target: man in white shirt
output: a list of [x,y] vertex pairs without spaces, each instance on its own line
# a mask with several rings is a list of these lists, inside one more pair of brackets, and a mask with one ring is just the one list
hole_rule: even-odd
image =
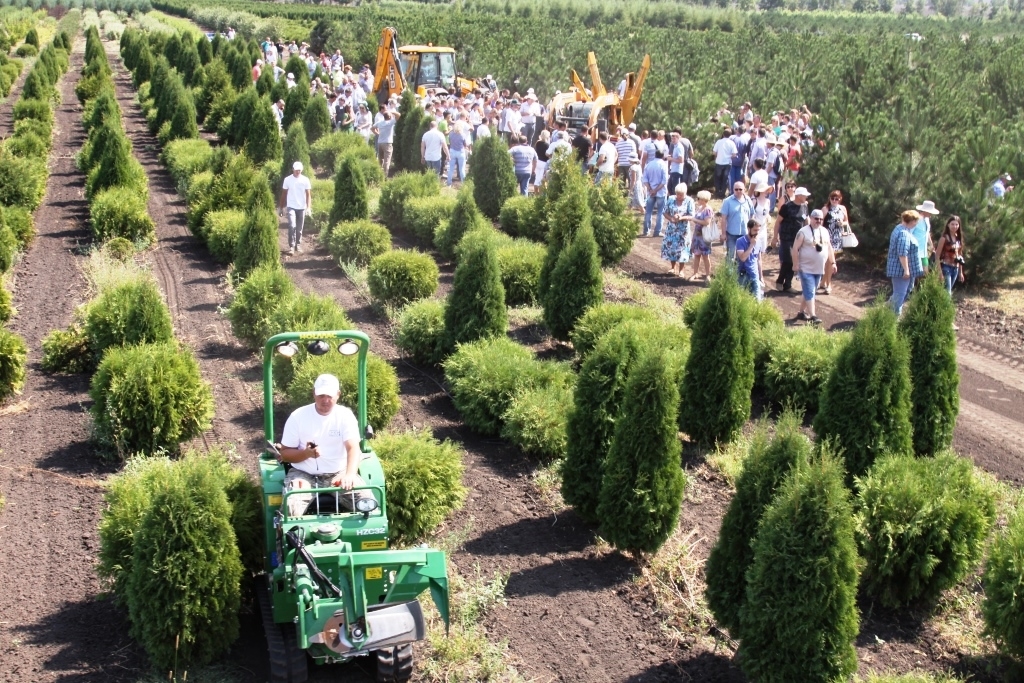
[[730,139],[730,130],[726,129],[722,133],[720,139],[714,144],[713,151],[715,158],[714,182],[717,193],[723,198],[728,194],[728,190],[733,157],[739,153],[735,143]]
[[692,145],[689,140],[683,137],[680,129],[677,128],[672,131],[670,136],[669,159],[669,166],[670,176],[668,188],[668,194],[673,195],[677,184],[684,181],[684,177],[687,160],[692,157]]
[[297,160],[293,164],[293,173],[284,179],[279,204],[279,217],[287,210],[289,225],[289,255],[294,255],[296,251],[301,252],[301,240],[305,216],[311,207],[311,181],[302,174],[303,164]]
[[520,109],[522,126],[521,131],[521,135],[526,135],[528,144],[531,145],[535,142],[537,114],[536,98],[531,87],[525,97],[524,102]]
[[512,100],[510,106],[505,110],[504,127],[502,131],[507,143],[511,147],[518,141],[518,137],[521,133],[522,125],[522,119],[520,103],[516,100]]
[[430,121],[429,127],[428,131],[423,134],[421,141],[421,160],[428,168],[436,173],[440,177],[442,173],[443,165],[442,163],[443,157],[449,154],[447,143],[444,135],[438,129],[438,121],[435,119]]
[[[303,489],[338,487],[348,490],[365,484],[357,473],[362,457],[357,419],[349,408],[337,404],[340,394],[340,382],[334,375],[322,374],[314,381],[314,403],[297,408],[286,421],[279,450],[283,462],[292,464],[283,482],[287,492]],[[313,494],[290,495],[287,500],[289,516],[301,516],[313,498]],[[339,502],[348,509],[354,509],[354,498],[372,496],[367,489],[340,496]]]
[[393,154],[394,128],[397,120],[401,115],[397,112],[393,112],[386,108],[377,114],[382,118],[373,126],[372,130],[377,136],[377,157],[386,178],[388,175]]

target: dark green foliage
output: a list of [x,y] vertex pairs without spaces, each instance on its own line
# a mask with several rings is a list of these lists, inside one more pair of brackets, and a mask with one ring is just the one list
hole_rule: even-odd
[[173,329],[169,311],[155,282],[149,278],[137,278],[115,286],[99,294],[87,307],[84,322],[85,335],[95,359],[99,360],[107,349],[112,347],[169,342],[173,340]]
[[404,227],[403,218],[404,205],[407,200],[413,197],[437,196],[440,192],[440,182],[435,173],[402,173],[386,181],[382,186],[379,207],[380,218],[389,229],[400,229]]
[[[231,113],[231,106],[224,110],[228,103],[233,107],[234,90],[231,86],[230,75],[224,62],[219,59],[214,59],[204,69],[204,82],[196,97],[196,107],[198,117],[203,120],[207,130],[215,130],[221,119],[224,115]],[[217,115],[212,114],[217,109]]]
[[43,200],[48,173],[45,158],[25,158],[16,156],[4,146],[0,146],[0,204],[6,207],[21,206],[33,212]]
[[860,476],[868,470],[877,457],[887,453],[904,454],[912,452],[911,391],[908,344],[897,332],[896,316],[888,306],[880,305],[871,309],[858,323],[850,340],[838,355],[832,371],[820,396],[819,411],[814,423],[819,440],[833,439],[844,457],[848,477]]
[[799,413],[786,411],[777,423],[774,437],[769,438],[767,425],[762,423],[753,437],[740,475],[736,480],[736,492],[722,521],[718,539],[712,549],[705,566],[707,584],[705,598],[719,625],[728,629],[734,638],[740,638],[740,614],[746,599],[746,574],[754,559],[753,544],[762,516],[791,472],[805,466],[811,454],[811,443],[801,432],[801,417]]
[[238,239],[247,218],[243,211],[236,209],[228,209],[221,211],[212,211],[206,214],[203,230],[210,253],[219,263],[228,264],[233,261],[237,250]]
[[708,296],[701,306],[692,329],[691,352],[687,362],[681,390],[686,397],[680,412],[680,427],[694,441],[707,445],[731,442],[750,416],[751,394],[754,378],[751,320],[751,307],[745,298],[747,294],[740,289],[735,272],[732,268],[719,268],[711,284]]
[[108,89],[103,91],[85,107],[82,122],[87,133],[91,133],[94,129],[109,120],[115,122],[115,127],[119,127],[121,113],[114,92]]
[[0,275],[5,273],[13,267],[14,262],[18,249],[18,242],[13,232],[4,222],[0,222]]
[[103,121],[91,130],[79,155],[77,162],[80,169],[87,174],[98,165],[107,147],[112,144],[119,144],[114,138],[124,138],[124,132],[120,125],[120,119],[111,117]]
[[44,372],[53,373],[84,373],[90,371],[94,365],[93,356],[89,348],[87,339],[82,328],[74,324],[65,330],[54,330],[43,339],[42,346],[43,355],[40,365]]
[[455,271],[452,289],[445,308],[445,355],[454,351],[457,345],[485,338],[505,335],[508,322],[504,290],[494,240],[485,239],[461,259]]
[[244,151],[257,166],[276,159],[281,159],[283,155],[283,148],[276,118],[272,110],[272,103],[266,98],[261,98],[253,109],[244,145]]
[[589,200],[592,215],[591,222],[601,258],[601,265],[605,267],[619,263],[631,251],[639,226],[637,219],[630,210],[619,183],[602,183],[590,187]]
[[372,445],[381,462],[387,483],[389,532],[392,542],[402,545],[408,545],[432,532],[454,511],[460,508],[465,498],[466,489],[462,484],[463,465],[459,448],[450,441],[439,442],[429,430],[399,434],[383,433],[375,438]]
[[431,296],[438,289],[439,273],[435,260],[427,254],[408,250],[393,250],[372,258],[368,268],[368,284],[371,296],[382,304],[394,306],[401,306],[416,300]]
[[191,88],[199,85],[202,77],[202,62],[197,47],[186,37],[177,61],[175,65],[182,78],[185,86]]
[[45,75],[38,69],[31,69],[27,75],[22,88],[22,97],[27,100],[34,100],[43,101],[48,100],[52,91],[52,86],[47,83]]
[[90,396],[94,402],[91,411],[97,440],[113,449],[122,459],[137,453],[153,454],[165,451],[176,451],[179,444],[199,435],[209,427],[213,412],[212,392],[201,376],[198,364],[190,351],[180,349],[173,343],[163,343],[111,348],[104,354],[90,385]]
[[[578,230],[591,225],[591,213],[587,200],[589,189],[589,182],[575,166],[565,166],[560,175],[556,164],[556,173],[552,178],[548,187],[549,193],[554,196],[543,196],[537,205],[544,207],[543,213],[538,208],[538,213],[545,215],[547,250],[539,281],[539,298],[543,303],[550,287],[551,276],[561,254],[569,245]],[[559,189],[559,194],[554,195],[553,189]]]
[[421,143],[423,132],[428,123],[424,110],[417,103],[408,113],[404,113],[396,123],[394,142],[395,161],[397,168],[410,172],[418,172],[423,171],[423,164],[421,156]]
[[334,200],[329,219],[329,225],[334,225],[341,222],[365,220],[369,218],[369,209],[367,195],[367,184],[358,162],[353,157],[345,157],[342,161],[334,180]]
[[282,120],[282,125],[285,130],[289,130],[292,124],[297,122],[301,123],[309,102],[310,96],[308,88],[297,86],[288,91],[285,101],[285,107]]
[[686,482],[680,463],[681,447],[676,426],[679,398],[676,374],[664,351],[651,351],[641,357],[630,374],[625,386],[622,405],[605,465],[597,514],[604,537],[617,548],[638,552],[655,553],[676,527]]
[[512,160],[508,152],[508,148],[503,140],[496,136],[490,136],[477,141],[473,154],[470,176],[474,183],[473,196],[481,212],[492,220],[498,220],[503,204],[518,191]]
[[499,219],[501,230],[515,237],[522,237],[541,242],[546,241],[546,234],[535,230],[537,223],[535,216],[537,201],[534,197],[517,195],[507,198],[501,208]]
[[154,492],[133,540],[133,568],[125,588],[132,635],[143,645],[154,665],[166,671],[179,666],[202,666],[226,651],[238,636],[240,597],[239,583],[243,573],[236,537],[231,525],[232,508],[225,493],[223,480],[210,468],[190,468],[179,476],[171,477],[164,486]]
[[986,633],[996,640],[1002,652],[1018,657],[1024,657],[1024,568],[1024,508],[1019,508],[1012,514],[1005,530],[997,536],[991,547],[983,578],[985,598],[982,607]]
[[657,320],[657,315],[651,310],[632,304],[613,302],[602,302],[588,309],[577,322],[570,336],[574,348],[581,359],[585,360],[589,354],[607,332],[627,320],[636,320],[651,322]]
[[465,423],[470,429],[487,436],[497,435],[502,427],[504,415],[515,396],[528,389],[547,386],[553,382],[564,382],[565,372],[563,365],[549,361],[537,361],[529,349],[502,336],[483,339],[462,345],[444,363],[445,377],[451,389],[452,398]]
[[753,561],[747,573],[747,596],[741,612],[742,668],[749,677],[767,683],[801,681],[844,681],[858,668],[854,642],[860,625],[856,601],[858,561],[849,491],[844,487],[842,463],[825,452],[787,478],[763,516],[753,548]]
[[202,171],[209,170],[213,160],[214,150],[208,141],[201,139],[179,139],[166,144],[161,154],[161,159],[167,169],[175,180],[179,188],[186,188],[193,175]]
[[259,77],[254,85],[258,94],[262,97],[270,97],[272,96],[275,83],[272,69],[268,68],[263,68]]
[[959,409],[959,374],[956,357],[956,336],[953,326],[956,313],[954,303],[945,290],[937,272],[924,278],[907,304],[898,326],[901,336],[906,339],[910,349],[911,407],[910,416],[912,425],[914,452],[920,455],[932,455],[950,446]]
[[456,247],[465,235],[476,230],[491,227],[477,207],[474,197],[474,185],[472,181],[467,181],[459,191],[456,202],[449,220],[441,223],[435,235],[435,245],[440,253],[445,257],[451,259],[455,257]]
[[15,333],[0,327],[0,402],[13,394],[20,392],[24,384],[27,355],[27,346],[24,339]]
[[[400,116],[395,123],[394,134],[394,163],[399,170],[406,170],[406,161],[407,155],[405,145],[407,135],[406,131],[409,126],[411,120],[417,116],[417,112],[420,108],[416,101],[414,92],[410,88],[406,88],[403,92],[400,100],[398,112]],[[419,153],[419,146],[417,142],[416,151],[417,158]],[[413,127],[418,126],[420,122],[416,121]]]
[[857,524],[859,545],[864,559],[863,584],[867,594],[893,609],[919,600],[932,601],[973,571],[980,559],[996,515],[994,487],[976,474],[969,460],[947,453],[931,458],[917,458],[907,455],[886,456],[877,460],[865,478],[857,480],[858,497]]
[[[222,157],[215,157],[211,162],[211,172],[193,175],[187,193],[189,207],[188,216],[189,229],[202,239],[206,239],[202,232],[204,216],[211,210],[235,209],[246,209],[250,190],[256,182],[267,186],[268,197],[270,193],[269,186],[264,178],[256,172],[247,156],[243,154],[235,156],[228,154]],[[270,210],[273,211],[273,197],[271,196]]]
[[174,140],[184,138],[198,138],[198,127],[196,121],[196,112],[191,91],[184,86],[177,77],[172,80],[173,86],[167,92],[164,99],[166,103],[166,120],[170,122],[170,128],[168,140]]
[[32,133],[23,133],[23,134],[11,137],[6,143],[6,148],[15,156],[30,158],[31,157],[46,157],[49,151],[49,140],[44,140]]
[[133,74],[133,82],[136,88],[151,80],[155,69],[155,61],[148,47],[145,47],[140,50],[137,64]]
[[432,299],[422,299],[403,308],[398,320],[395,338],[396,346],[411,357],[414,362],[424,365],[434,365],[442,360],[441,350],[445,333],[444,318],[445,302]]
[[449,196],[436,195],[421,197],[415,196],[409,198],[405,201],[402,214],[404,227],[411,232],[425,245],[433,245],[436,232],[441,223],[451,218],[457,199]]
[[245,211],[246,219],[239,236],[235,252],[233,277],[238,281],[242,280],[254,269],[263,265],[274,267],[280,265],[280,250],[278,246],[278,224],[274,209],[274,199],[266,182],[257,175],[252,177],[246,197]]
[[327,101],[321,94],[310,98],[301,117],[308,141],[312,145],[332,130],[332,123]]
[[213,55],[211,43],[204,35],[201,35],[196,38],[196,47],[202,65],[205,66],[209,64],[213,59]]
[[334,258],[340,262],[352,262],[361,267],[365,267],[377,256],[391,250],[391,234],[382,226],[369,220],[360,220],[352,222],[339,223],[332,228],[326,239],[326,246]]
[[53,117],[52,111],[48,100],[30,99],[22,97],[14,106],[13,111],[13,117],[15,121],[30,119],[36,120],[48,125],[51,125]]
[[550,286],[541,298],[544,311],[544,321],[554,338],[568,340],[577,320],[590,308],[603,301],[603,280],[597,246],[591,229],[585,225],[577,230],[568,247],[561,252],[549,278]]
[[572,402],[574,374],[566,368],[566,382],[553,381],[548,385],[524,390],[515,395],[502,417],[504,425],[500,436],[522,449],[524,453],[551,462],[563,458],[567,449],[567,421]]
[[301,121],[296,121],[286,128],[286,134],[283,145],[283,162],[275,191],[280,191],[284,178],[293,173],[293,165],[297,160],[303,164],[304,171],[311,168],[309,153],[309,145]]
[[93,239],[101,243],[116,237],[122,237],[132,242],[147,245],[156,239],[155,225],[147,210],[146,197],[138,193],[136,189],[129,187],[111,187],[94,195],[90,204],[90,216]]
[[168,63],[172,66],[176,66],[179,62],[182,46],[181,36],[177,34],[172,34],[167,40],[164,45],[163,54],[167,59]]
[[30,28],[24,38],[24,43],[39,48],[40,44],[38,34],[35,28]]
[[145,173],[140,164],[132,155],[130,143],[123,134],[111,136],[103,148],[98,151],[99,156],[94,167],[89,171],[86,182],[86,196],[90,199],[103,190],[117,186],[132,190],[143,196],[148,197],[148,187]]
[[[286,331],[307,330],[342,330],[354,328],[344,311],[330,295],[320,296],[314,294],[300,293],[281,302],[271,316],[268,332],[271,335]],[[274,381],[277,386],[286,387],[290,385],[295,369],[303,365],[308,355],[304,346],[300,345],[299,352],[290,360],[279,355],[275,355],[273,367]]]
[[768,358],[763,368],[765,392],[769,400],[780,406],[790,405],[813,414],[817,412],[820,394],[840,352],[849,339],[850,334],[843,332],[828,332],[812,326],[802,326],[791,329],[777,338],[768,350]]
[[259,350],[271,335],[271,318],[279,306],[291,298],[295,292],[295,288],[291,280],[280,266],[271,264],[256,267],[236,290],[228,312],[233,334],[251,350]]
[[[319,375],[326,373],[335,375],[339,380],[341,388],[339,403],[350,407],[355,411],[358,399],[357,357],[331,353],[323,356],[307,356],[298,365],[293,364],[293,376],[288,384],[285,392],[289,408],[293,409],[312,403],[314,382]],[[377,430],[386,428],[400,409],[399,388],[396,372],[390,363],[371,353],[367,356],[367,422]]]
[[0,285],[0,325],[6,324],[16,313],[16,308],[15,310],[12,304],[12,298],[10,292],[4,287]]
[[231,112],[230,126],[226,132],[225,141],[234,147],[239,148],[244,147],[247,140],[253,117],[261,99],[254,88],[245,88],[235,100]]
[[545,246],[529,241],[523,237],[507,244],[498,243],[497,254],[502,285],[505,291],[505,302],[507,306],[533,305],[537,302],[539,287],[539,277],[546,251]]

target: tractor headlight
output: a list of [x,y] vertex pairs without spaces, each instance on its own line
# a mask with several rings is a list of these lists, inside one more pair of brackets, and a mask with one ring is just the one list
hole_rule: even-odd
[[286,358],[292,358],[299,350],[298,346],[294,342],[288,341],[276,345],[275,350],[278,354]]
[[345,339],[338,347],[338,352],[346,356],[357,354],[360,348],[359,343],[351,339]]
[[371,497],[358,497],[355,502],[355,507],[357,511],[364,514],[368,514],[378,509],[378,504],[375,498]]

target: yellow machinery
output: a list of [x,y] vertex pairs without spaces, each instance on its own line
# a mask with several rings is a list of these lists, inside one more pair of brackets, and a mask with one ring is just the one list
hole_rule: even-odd
[[406,87],[412,87],[416,94],[423,96],[429,88],[439,93],[452,93],[460,96],[468,94],[476,89],[487,90],[475,80],[463,77],[456,69],[454,48],[428,45],[411,45],[398,47],[398,36],[395,27],[383,28],[378,46],[375,76],[373,91],[382,105],[391,95],[402,93]]
[[576,71],[571,71],[572,86],[568,92],[556,94],[548,106],[550,127],[560,121],[566,122],[569,131],[575,135],[595,127],[600,131],[614,132],[620,126],[628,126],[633,120],[639,106],[643,85],[650,68],[650,56],[645,54],[639,72],[626,74],[624,92],[621,97],[618,91],[608,92],[601,79],[594,52],[589,52],[587,60],[593,86],[588,90],[583,84]]

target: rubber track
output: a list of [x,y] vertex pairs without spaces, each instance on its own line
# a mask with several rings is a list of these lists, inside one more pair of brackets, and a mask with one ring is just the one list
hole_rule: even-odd
[[281,628],[274,622],[271,603],[268,591],[262,585],[256,588],[267,645],[270,667],[270,683],[300,683],[292,680],[291,671],[288,655],[288,649]]
[[414,659],[413,644],[409,643],[405,645],[384,649],[376,651],[377,659],[377,683],[404,683],[410,680],[412,676]]

